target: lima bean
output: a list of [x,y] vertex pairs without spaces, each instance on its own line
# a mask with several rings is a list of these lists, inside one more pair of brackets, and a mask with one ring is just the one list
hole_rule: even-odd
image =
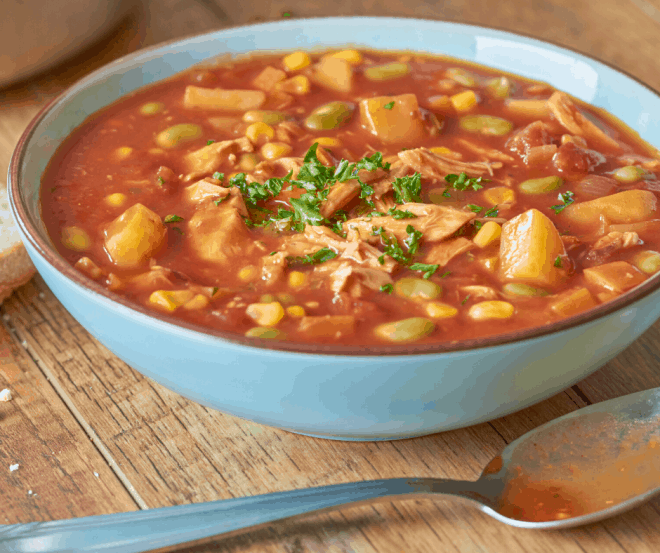
[[550,294],[547,291],[542,289],[533,287],[529,285],[521,283],[508,283],[503,286],[503,292],[510,295],[519,296],[546,296]]
[[355,105],[349,102],[335,101],[323,105],[317,108],[304,120],[304,126],[311,130],[329,130],[339,128],[347,124],[351,119],[355,109]]
[[394,289],[395,293],[400,296],[415,300],[431,300],[440,296],[442,292],[442,287],[434,282],[425,279],[410,277],[404,277],[395,282]]
[[435,327],[434,323],[429,319],[422,317],[413,317],[406,319],[382,324],[373,329],[376,335],[385,340],[396,342],[409,342],[419,340],[434,331]]
[[462,68],[451,68],[446,70],[445,75],[457,83],[466,87],[475,87],[477,84],[477,79],[475,75]]
[[529,179],[519,184],[520,191],[526,194],[540,194],[550,192],[560,188],[563,184],[563,179],[557,176],[549,176],[535,179]]
[[646,175],[646,171],[642,167],[636,166],[625,166],[615,170],[612,175],[616,180],[622,183],[630,184],[636,182],[640,180]]
[[398,62],[393,62],[380,65],[370,66],[364,70],[364,76],[368,79],[374,81],[382,81],[394,79],[402,77],[406,75],[410,72],[410,68],[406,63]]
[[285,113],[280,111],[258,110],[251,110],[245,112],[242,118],[243,122],[249,123],[262,122],[271,125],[281,122],[287,119],[289,117]]
[[275,328],[269,327],[254,327],[245,332],[245,336],[250,337],[254,337],[264,339],[285,339],[285,334],[281,331]]
[[472,114],[462,117],[459,121],[459,125],[465,130],[486,135],[501,136],[510,132],[513,128],[513,123],[505,119],[496,116]]
[[156,137],[156,141],[158,145],[164,148],[173,148],[183,142],[193,140],[201,136],[202,132],[202,128],[198,125],[192,124],[178,124],[161,131]]

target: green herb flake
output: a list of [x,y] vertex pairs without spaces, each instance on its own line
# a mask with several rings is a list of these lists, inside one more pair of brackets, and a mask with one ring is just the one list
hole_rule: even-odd
[[174,214],[170,214],[165,217],[163,221],[165,222],[163,223],[171,223],[178,222],[183,220],[183,218],[179,216]]
[[221,204],[224,200],[226,198],[218,198],[218,199],[213,201],[213,203],[217,206]]
[[382,292],[389,294],[392,294],[393,292],[393,285],[389,283],[381,286],[379,290]]
[[289,265],[313,265],[322,263],[333,259],[338,255],[331,248],[325,247],[312,254],[310,254],[303,256],[297,257],[290,256],[286,258]]
[[395,179],[392,184],[396,203],[400,204],[407,203],[417,203],[421,202],[421,173],[416,173],[411,176],[407,176]]
[[445,278],[451,275],[451,272],[449,271],[447,271],[441,275],[440,274],[440,278]]
[[489,180],[482,177],[475,178],[469,177],[463,172],[458,175],[454,174],[449,174],[445,176],[445,182],[449,183],[449,187],[453,187],[454,189],[463,191],[468,190],[472,190],[477,191],[483,188],[483,183],[489,182]]
[[480,230],[482,228],[483,224],[481,221],[475,221],[474,223],[474,227],[478,230]]
[[471,295],[469,293],[463,300],[461,303],[461,305],[465,305],[466,303],[469,299]]
[[183,236],[185,234],[183,230],[182,230],[178,227],[173,227],[173,230],[177,232],[178,233]]
[[208,140],[207,141],[207,146],[212,144],[216,142],[214,141],[216,140],[210,139]]
[[570,191],[566,191],[558,194],[558,199],[564,203],[551,206],[550,209],[553,209],[555,212],[557,214],[564,210],[568,206],[574,203],[574,193]]
[[498,207],[496,204],[495,206],[486,211],[483,216],[492,218],[493,217],[497,217],[499,213]]
[[[408,219],[413,218],[417,218],[417,216],[411,212],[407,210],[399,210],[393,207],[387,211],[386,215],[390,216],[396,220]],[[380,213],[379,216],[382,216],[386,214]]]
[[480,213],[484,208],[481,206],[480,206],[473,204],[467,204],[467,206],[470,210],[471,211],[475,213]]
[[215,296],[219,290],[219,288],[217,286],[212,288],[211,297]]
[[273,251],[268,255],[273,256],[275,255],[279,252],[275,251]]
[[560,255],[558,255],[555,260],[554,262],[554,266],[558,268],[563,268],[563,265],[562,260]]
[[213,179],[220,180],[220,181],[224,180],[225,175],[221,172],[214,172],[212,176]]
[[159,186],[161,186],[165,184],[165,180],[162,176],[158,176],[157,178],[157,182]]
[[390,110],[394,107],[395,103],[396,102],[392,101],[383,106],[385,109]]
[[438,270],[439,266],[438,264],[433,264],[413,263],[410,267],[411,270],[418,271],[423,271],[423,279],[428,279]]
[[284,18],[292,17],[292,13],[290,12],[284,12],[280,15]]

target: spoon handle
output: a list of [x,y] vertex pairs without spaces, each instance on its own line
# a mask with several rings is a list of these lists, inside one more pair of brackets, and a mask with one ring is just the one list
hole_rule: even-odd
[[395,496],[442,493],[469,496],[475,488],[474,482],[426,478],[398,478],[350,483],[267,494],[249,497],[152,509],[144,511],[102,515],[74,519],[0,526],[0,550],[7,553],[26,552],[99,552],[136,553],[208,537],[314,512],[333,510],[349,504],[374,502]]

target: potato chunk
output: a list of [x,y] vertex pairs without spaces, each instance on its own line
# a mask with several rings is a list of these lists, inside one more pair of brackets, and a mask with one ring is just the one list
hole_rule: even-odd
[[643,221],[653,218],[657,210],[657,199],[653,192],[635,189],[625,191],[588,201],[573,204],[564,209],[560,216],[568,220],[572,224],[584,226],[594,226],[599,224],[602,215],[610,223],[631,223]]
[[383,96],[365,99],[360,102],[360,115],[362,125],[370,132],[376,136],[384,143],[415,143],[426,137],[426,130],[415,94],[409,93],[396,96]]
[[505,280],[523,282],[543,287],[556,285],[561,279],[564,273],[554,265],[556,257],[566,255],[562,240],[552,221],[537,209],[531,209],[506,222],[502,228],[500,248],[500,276]]
[[147,261],[163,243],[166,235],[166,230],[159,216],[143,205],[139,203],[129,208],[111,223],[105,231],[104,245],[113,262],[120,267],[129,268],[136,267]]
[[315,82],[321,86],[342,92],[350,92],[353,80],[353,69],[350,63],[343,59],[331,56],[327,56],[322,58],[316,66],[312,77]]
[[584,269],[584,276],[588,284],[594,287],[619,294],[642,283],[646,280],[646,276],[629,263],[622,261],[617,261],[594,267]]
[[184,95],[184,106],[187,108],[198,108],[210,110],[236,111],[243,112],[249,110],[259,109],[266,102],[266,93],[261,90],[228,90],[216,88],[208,88],[192,86],[187,86]]

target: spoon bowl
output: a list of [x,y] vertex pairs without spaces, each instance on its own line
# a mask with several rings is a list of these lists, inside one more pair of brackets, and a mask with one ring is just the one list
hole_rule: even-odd
[[592,405],[558,418],[527,433],[511,443],[488,464],[477,481],[458,481],[430,478],[398,478],[349,483],[274,493],[250,497],[154,509],[136,513],[122,513],[59,521],[9,525],[0,528],[0,550],[10,552],[48,552],[81,551],[135,553],[260,526],[272,522],[353,505],[425,496],[450,495],[470,502],[495,519],[512,526],[536,529],[556,529],[591,523],[623,512],[645,502],[660,491],[660,387]]

